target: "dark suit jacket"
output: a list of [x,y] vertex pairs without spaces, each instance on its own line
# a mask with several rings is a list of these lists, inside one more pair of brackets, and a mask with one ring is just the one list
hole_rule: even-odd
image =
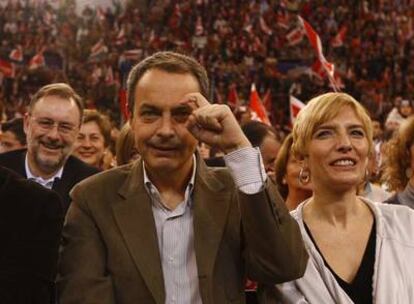
[[0,257],[0,304],[44,304],[51,303],[53,282],[55,277],[59,242],[63,220],[63,211],[59,196],[54,192],[43,187],[33,182],[25,180],[7,169],[0,167],[0,238],[1,242]]
[[[66,161],[61,179],[55,181],[52,188],[55,191],[60,195],[65,212],[68,208],[71,200],[69,194],[74,185],[87,177],[88,177],[99,172],[98,169],[86,164],[74,156],[70,156]],[[26,148],[21,150],[13,151],[1,154],[0,155],[0,166],[8,168],[14,171],[23,177],[27,178],[25,167]]]
[[[157,303],[164,304],[165,294],[162,268],[150,198],[144,186],[142,161],[134,164],[123,166],[94,176],[83,181],[72,190],[73,201],[68,211],[64,228],[57,283],[60,303],[105,304]],[[193,196],[194,243],[199,279],[200,293],[204,304],[244,303],[244,282],[246,274],[254,280],[266,282],[270,284],[291,280],[302,276],[306,266],[307,256],[297,224],[290,216],[274,186],[269,183],[264,191],[254,195],[246,195],[236,190],[233,180],[226,168],[208,168],[202,161],[198,160]]]

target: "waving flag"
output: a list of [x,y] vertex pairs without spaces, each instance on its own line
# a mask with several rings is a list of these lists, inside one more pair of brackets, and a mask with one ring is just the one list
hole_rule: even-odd
[[337,48],[343,46],[344,44],[345,37],[347,32],[347,28],[346,26],[342,26],[336,36],[331,40],[331,44],[333,48]]
[[290,119],[291,126],[293,126],[298,115],[301,109],[305,107],[305,104],[298,99],[292,95],[290,95],[289,100]]
[[16,48],[11,51],[9,55],[9,59],[15,62],[21,63],[22,61],[23,63],[23,55],[22,46],[20,45],[19,44]]
[[237,108],[239,105],[239,101],[238,94],[236,88],[236,84],[231,84],[230,87],[228,94],[227,100],[228,104],[229,105],[233,108]]
[[40,52],[33,56],[29,62],[29,67],[28,65],[29,70],[32,70],[45,66],[45,59],[43,53],[43,51],[40,51]]
[[287,39],[289,45],[293,46],[299,44],[303,39],[305,33],[304,32],[302,27],[297,27],[291,31],[286,35],[286,39]]
[[267,114],[264,106],[261,101],[257,91],[256,88],[255,84],[253,83],[251,87],[250,100],[249,106],[251,110],[258,120],[270,126],[271,124]]
[[334,64],[327,61],[323,53],[321,39],[317,33],[309,23],[300,16],[298,16],[299,20],[303,26],[306,35],[311,45],[314,49],[317,55],[317,57],[321,65],[326,72],[329,80],[334,91],[339,91],[335,81],[334,74]]

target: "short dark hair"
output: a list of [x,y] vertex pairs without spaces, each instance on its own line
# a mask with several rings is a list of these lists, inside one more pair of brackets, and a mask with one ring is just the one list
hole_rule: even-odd
[[68,99],[72,98],[75,102],[79,110],[80,114],[80,122],[82,122],[83,113],[84,107],[82,98],[77,94],[71,86],[65,83],[52,83],[54,84],[49,84],[42,87],[35,93],[30,102],[29,107],[29,113],[32,113],[34,107],[37,102],[42,98],[48,96],[58,96],[62,98]]
[[252,145],[254,147],[259,147],[263,142],[266,136],[271,135],[272,137],[273,135],[276,140],[280,141],[280,138],[277,133],[272,127],[258,121],[250,121],[248,122],[242,126],[242,130],[245,135]]
[[173,73],[184,74],[189,73],[195,77],[200,87],[200,93],[207,98],[209,90],[209,82],[206,69],[192,57],[179,53],[168,51],[161,52],[158,52],[146,58],[133,67],[129,74],[127,83],[128,97],[128,110],[133,116],[135,102],[134,97],[135,89],[139,81],[146,72],[153,69],[158,69],[166,72]]
[[109,146],[111,141],[111,124],[109,119],[107,115],[103,114],[96,110],[92,109],[88,109],[84,110],[83,120],[83,124],[90,122],[95,122],[97,125],[104,139],[105,148]]
[[8,131],[14,134],[16,138],[19,142],[22,145],[26,145],[26,135],[24,131],[23,122],[23,118],[15,118],[1,124],[1,130],[2,132],[6,132]]

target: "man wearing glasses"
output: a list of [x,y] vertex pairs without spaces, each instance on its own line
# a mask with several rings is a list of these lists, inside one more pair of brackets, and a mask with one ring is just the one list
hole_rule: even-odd
[[54,83],[42,87],[33,97],[30,102],[28,111],[24,118],[24,128],[27,139],[27,149],[17,150],[0,155],[0,165],[9,168],[21,175],[42,185],[47,188],[54,190],[60,195],[64,206],[64,211],[68,208],[70,201],[69,192],[74,185],[85,178],[98,172],[95,168],[91,167],[74,157],[70,155],[77,137],[82,119],[83,107],[81,99],[69,85],[62,83]]

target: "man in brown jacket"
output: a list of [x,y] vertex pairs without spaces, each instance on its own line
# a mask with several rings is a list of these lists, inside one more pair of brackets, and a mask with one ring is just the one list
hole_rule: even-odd
[[[131,124],[141,158],[139,162],[99,174],[80,183],[72,192],[73,202],[66,217],[58,282],[60,303],[106,304],[153,303],[244,303],[244,284],[246,276],[263,283],[272,284],[293,280],[302,276],[306,267],[307,257],[296,222],[291,218],[273,184],[267,179],[259,150],[251,147],[228,106],[211,104],[207,101],[208,83],[206,72],[193,58],[170,52],[161,52],[148,57],[132,69],[128,79],[129,105],[132,114]],[[224,150],[227,168],[209,169],[195,152],[198,140]]]

